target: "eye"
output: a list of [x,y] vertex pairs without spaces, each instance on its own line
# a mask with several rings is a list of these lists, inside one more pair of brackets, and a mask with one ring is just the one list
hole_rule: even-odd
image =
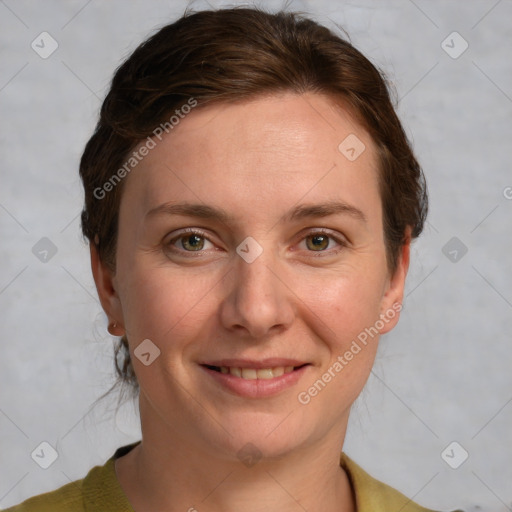
[[[300,243],[304,242],[307,250],[311,252],[332,252],[338,252],[340,248],[345,246],[346,244],[343,240],[330,234],[323,231],[319,231],[310,234],[304,238]],[[336,251],[336,245],[338,248]]]
[[213,248],[213,244],[207,238],[204,233],[194,230],[190,230],[175,237],[169,241],[168,245],[180,252],[201,252],[205,249]]
[[[180,253],[202,253],[209,249],[215,249],[214,245],[203,232],[196,229],[189,229],[176,236],[174,236],[166,245],[175,252]],[[309,234],[300,241],[300,249],[304,249],[308,252],[325,253],[331,254],[339,252],[347,244],[341,238],[333,235],[329,232],[321,231],[316,231]]]

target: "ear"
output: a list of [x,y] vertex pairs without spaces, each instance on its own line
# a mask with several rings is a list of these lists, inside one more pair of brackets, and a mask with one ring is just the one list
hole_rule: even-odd
[[91,267],[96,287],[102,307],[108,318],[109,326],[107,331],[114,336],[123,336],[125,333],[121,303],[114,285],[114,274],[103,261],[100,259],[96,244],[90,242]]
[[411,231],[410,227],[407,227],[405,241],[401,249],[396,269],[394,273],[387,282],[387,286],[381,302],[381,306],[380,317],[385,326],[380,330],[380,334],[386,333],[392,330],[398,322],[402,308],[406,278],[409,267],[410,257]]

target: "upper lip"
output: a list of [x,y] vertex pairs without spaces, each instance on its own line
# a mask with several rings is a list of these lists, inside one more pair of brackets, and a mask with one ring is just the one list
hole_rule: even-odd
[[281,358],[267,358],[260,360],[238,359],[226,359],[205,361],[199,364],[208,366],[225,367],[246,368],[259,369],[281,367],[287,367],[289,366],[298,367],[309,363],[295,359]]

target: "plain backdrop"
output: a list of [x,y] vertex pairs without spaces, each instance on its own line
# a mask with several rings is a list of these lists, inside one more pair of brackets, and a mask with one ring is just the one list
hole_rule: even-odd
[[[299,1],[288,1],[288,10],[301,10],[333,29],[346,28],[354,44],[387,74],[395,89],[399,113],[427,176],[432,207],[423,237],[415,243],[400,326],[382,338],[375,368],[353,410],[344,450],[374,476],[395,487],[425,506],[445,510],[463,506],[466,510],[504,511],[512,508],[512,356],[512,174],[511,170],[512,112],[512,4],[510,0],[449,1]],[[0,508],[83,477],[92,466],[106,462],[116,448],[139,439],[140,433],[135,409],[128,404],[115,415],[116,395],[91,408],[94,401],[114,383],[113,344],[95,293],[86,246],[79,233],[82,191],[77,172],[80,155],[92,130],[115,67],[150,33],[181,15],[187,6],[207,8],[206,2],[165,1],[23,1],[0,0],[0,260]],[[30,455],[45,441],[55,449],[59,457],[47,470],[40,467]],[[281,1],[255,4],[274,10],[284,7]],[[214,7],[239,4],[210,0]]]

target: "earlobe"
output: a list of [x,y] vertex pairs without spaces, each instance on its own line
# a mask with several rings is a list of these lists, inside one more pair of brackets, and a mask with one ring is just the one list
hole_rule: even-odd
[[121,304],[116,290],[114,286],[114,274],[110,268],[101,260],[96,244],[91,242],[90,247],[91,267],[98,295],[103,309],[108,317],[109,325],[108,329],[109,333],[115,336],[122,336],[125,332],[123,325],[123,320]]

